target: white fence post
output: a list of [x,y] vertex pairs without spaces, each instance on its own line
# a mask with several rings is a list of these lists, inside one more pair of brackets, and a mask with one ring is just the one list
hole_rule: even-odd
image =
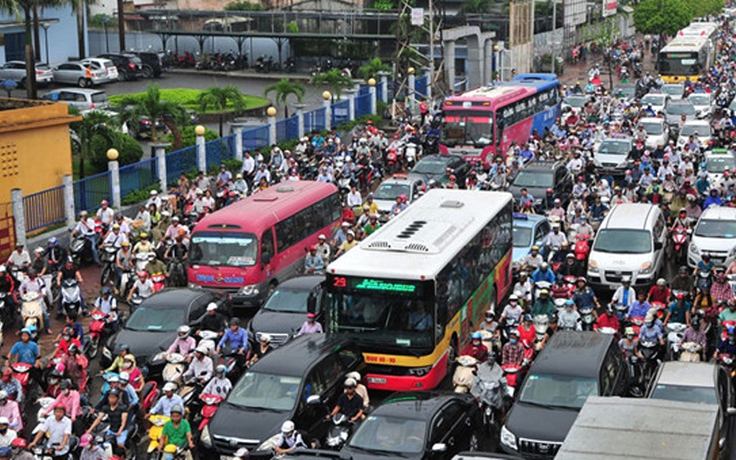
[[330,131],[331,129],[331,119],[332,107],[331,103],[332,95],[329,91],[325,91],[322,93],[323,101],[323,106],[325,110],[325,130]]
[[75,224],[75,218],[76,214],[75,209],[75,205],[73,181],[72,175],[64,175],[62,178],[62,184],[64,187],[63,191],[64,195],[64,200],[66,224],[67,227],[73,227]]
[[277,113],[277,109],[274,107],[269,107],[266,112],[267,112],[269,129],[269,147],[277,143],[276,117]]
[[112,148],[107,151],[108,165],[108,170],[111,174],[112,186],[112,192],[113,208],[120,210],[122,205],[120,180],[119,169],[119,163],[117,160],[119,156],[118,150]]
[[304,115],[304,109],[307,105],[302,103],[298,103],[294,104],[298,125],[298,135],[300,139],[305,136]]
[[25,245],[26,243],[26,231],[22,189],[17,188],[11,190],[11,195],[12,209],[15,227],[15,236],[16,242]]
[[168,183],[167,178],[166,155],[165,148],[172,144],[166,143],[158,143],[153,145],[155,152],[155,156],[157,160],[157,167],[159,178],[160,188],[162,192],[166,192]]
[[199,124],[195,129],[196,141],[196,146],[197,164],[198,170],[202,172],[207,173],[206,155],[206,149],[204,133],[205,135],[205,128]]
[[353,89],[348,89],[343,91],[347,96],[349,103],[348,114],[350,122],[351,121],[355,120],[355,99],[357,91]]

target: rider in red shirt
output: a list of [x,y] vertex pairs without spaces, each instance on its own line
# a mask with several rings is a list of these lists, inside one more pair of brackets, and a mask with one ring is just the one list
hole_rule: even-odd
[[488,350],[486,346],[482,343],[482,337],[481,333],[476,331],[471,334],[471,342],[462,350],[461,355],[473,356],[475,358],[480,362],[485,362],[488,357]]
[[662,278],[658,278],[656,285],[651,287],[648,294],[648,299],[647,299],[650,304],[658,302],[668,306],[671,294],[670,289],[666,285],[666,281]]
[[594,325],[594,330],[598,330],[600,328],[610,328],[614,329],[618,332],[620,326],[618,318],[614,314],[613,309],[609,304],[603,314],[599,316]]
[[528,314],[524,314],[522,322],[517,329],[519,333],[519,341],[522,345],[526,347],[533,346],[536,339],[536,332],[535,328],[532,323],[532,317]]

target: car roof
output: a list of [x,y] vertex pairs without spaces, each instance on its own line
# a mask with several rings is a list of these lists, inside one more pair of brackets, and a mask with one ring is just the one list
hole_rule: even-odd
[[311,289],[318,285],[326,279],[323,275],[307,275],[305,276],[298,276],[287,280],[281,283],[277,286],[277,290],[280,288],[302,288]]
[[292,340],[270,352],[249,369],[254,372],[281,375],[303,377],[315,363],[322,359],[328,353],[343,347],[348,343],[344,340],[323,334],[306,334]]
[[695,119],[697,120],[687,120],[682,126],[687,125],[704,126],[708,126],[710,125],[710,121],[706,120],[699,120]]
[[656,117],[644,117],[639,119],[639,124],[644,123],[664,123],[665,121],[664,119]]
[[560,163],[556,162],[546,161],[533,161],[525,166],[522,170],[548,171],[552,172],[552,171],[560,166]]
[[446,163],[456,158],[459,159],[464,160],[463,158],[459,156],[455,156],[447,154],[433,154],[429,155],[425,155],[418,163],[420,162],[432,160],[442,160]]
[[534,361],[530,372],[541,374],[552,374],[585,377],[597,377],[605,355],[614,339],[611,335],[594,332],[560,331],[554,334],[545,348]]
[[395,416],[409,419],[426,420],[441,407],[451,400],[462,399],[467,399],[465,395],[460,396],[456,393],[437,391],[425,391],[421,392],[407,392],[395,393],[387,397],[378,407],[373,410],[372,415]]
[[690,362],[669,361],[662,363],[656,384],[709,388],[715,388],[715,372],[717,368],[716,364],[701,362]]
[[145,300],[142,304],[149,308],[169,308],[173,305],[182,306],[187,306],[191,304],[191,302],[205,295],[211,296],[213,292],[204,289],[182,288],[174,288],[172,289],[165,289],[154,294]]
[[412,185],[422,181],[421,179],[416,177],[412,178],[404,177],[405,178],[397,177],[391,177],[381,182],[381,184],[403,184]]
[[621,228],[628,229],[644,229],[649,218],[658,208],[652,204],[638,203],[621,203],[613,207],[609,212],[605,220],[605,229]]
[[66,87],[64,88],[59,88],[48,92],[47,94],[56,92],[60,91],[77,92],[75,93],[92,94],[105,93],[105,91],[103,90],[93,89],[89,89],[70,87]]
[[513,225],[517,227],[526,228],[526,227],[533,228],[537,226],[540,223],[548,219],[543,215],[533,214],[526,214],[526,219],[517,213],[514,213],[513,220]]
[[736,220],[736,208],[732,208],[724,206],[710,206],[704,210],[700,217],[699,222],[705,219],[712,220]]
[[603,139],[602,143],[605,142],[609,141],[616,142],[625,142],[632,143],[634,139],[628,136],[624,136],[618,137],[611,136]]

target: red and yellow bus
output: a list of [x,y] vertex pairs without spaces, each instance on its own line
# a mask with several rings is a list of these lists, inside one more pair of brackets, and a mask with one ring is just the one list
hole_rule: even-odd
[[222,209],[202,219],[193,229],[189,253],[188,278],[190,285],[222,289],[230,293],[235,308],[258,308],[269,293],[278,283],[295,275],[302,266],[307,247],[317,243],[319,234],[325,234],[329,240],[333,231],[339,224],[341,213],[341,205],[337,187],[331,184],[308,181],[296,181],[276,185]]
[[470,334],[482,319],[484,311],[495,308],[511,287],[512,219],[512,197],[510,193],[436,189],[429,192],[357,246],[329,265],[327,271],[327,333],[352,338],[361,348],[368,366],[367,379],[369,388],[397,391],[434,389],[441,382],[458,351],[468,343]]

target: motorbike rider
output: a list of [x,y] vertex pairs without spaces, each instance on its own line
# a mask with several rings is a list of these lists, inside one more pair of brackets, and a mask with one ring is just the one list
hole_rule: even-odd
[[713,359],[717,361],[720,354],[725,354],[729,355],[733,357],[736,356],[736,330],[732,327],[727,328],[727,337],[718,344],[717,348],[714,353]]
[[126,344],[122,343],[117,345],[116,355],[111,364],[107,369],[100,370],[99,375],[103,375],[105,373],[118,373],[123,370],[124,358],[130,351],[130,347]]
[[7,417],[0,417],[0,447],[7,447],[11,446],[12,441],[17,438],[17,432],[9,428],[9,421]]
[[531,316],[535,317],[539,315],[547,315],[549,319],[556,315],[557,311],[554,302],[550,297],[548,289],[542,289],[539,293],[538,297],[535,301],[533,306],[531,309]]
[[183,262],[183,261],[187,260],[188,254],[188,249],[184,242],[184,238],[179,235],[174,237],[175,244],[171,246],[165,251],[164,256],[164,260],[177,261]]
[[734,295],[731,286],[726,277],[724,267],[717,267],[715,270],[716,273],[714,281],[711,287],[710,293],[716,301],[728,301],[733,299]]
[[108,427],[105,431],[105,436],[114,436],[117,446],[117,450],[124,451],[128,433],[126,429],[128,415],[128,408],[121,400],[121,391],[115,387],[107,392],[107,402],[101,409],[98,415],[92,424],[84,434],[91,434],[104,418],[107,418]]
[[278,455],[284,455],[299,449],[304,449],[308,448],[307,444],[304,441],[301,434],[295,429],[295,425],[293,421],[287,420],[282,425],[280,434],[276,442],[275,449],[275,453]]
[[309,246],[309,252],[306,256],[304,262],[304,269],[306,273],[322,273],[325,267],[325,262],[320,254],[318,253],[316,245]]
[[672,231],[678,227],[683,227],[687,229],[691,229],[691,222],[687,215],[687,210],[683,206],[679,211],[678,215],[674,218],[670,227],[670,231]]
[[46,255],[49,266],[49,272],[53,273],[60,268],[62,263],[67,259],[67,251],[63,248],[59,246],[57,237],[50,237],[47,244]]
[[184,381],[188,381],[193,378],[194,378],[203,386],[209,381],[213,373],[213,361],[208,355],[208,349],[200,344],[194,351],[194,357],[191,361],[188,368],[182,376]]
[[581,263],[577,261],[574,253],[567,253],[565,258],[565,262],[560,265],[557,270],[557,274],[562,277],[566,277],[571,276],[578,278],[585,274],[585,270]]
[[106,322],[115,333],[119,330],[117,311],[117,301],[113,295],[111,289],[106,286],[101,289],[100,296],[95,300],[93,313],[99,311],[107,315]]
[[531,279],[532,283],[537,283],[543,281],[550,283],[550,285],[555,283],[556,277],[554,273],[549,266],[548,262],[543,262],[532,274]]
[[548,234],[545,240],[545,245],[549,248],[558,248],[563,246],[563,244],[567,243],[567,239],[564,233],[560,231],[560,223],[556,222],[552,224],[552,233]]
[[527,313],[527,314],[522,315],[522,320],[517,329],[519,333],[519,337],[520,343],[526,347],[533,345],[536,340],[536,330],[533,324],[533,320],[531,315]]
[[646,292],[641,291],[637,293],[637,299],[631,305],[626,315],[627,320],[628,319],[636,317],[644,318],[647,314],[651,307],[651,305],[646,300]]
[[178,326],[177,332],[177,336],[165,353],[169,355],[176,353],[183,355],[189,362],[191,360],[191,356],[195,349],[196,345],[196,340],[190,336],[191,332],[191,328],[186,325]]
[[[83,280],[80,272],[71,258],[67,258],[63,267],[57,272],[56,281],[57,285],[61,287],[64,281],[75,280],[80,286],[79,292],[80,302],[80,310],[86,315],[88,315],[81,287]],[[63,296],[60,294],[58,304],[57,318],[64,316],[63,305]]]
[[183,417],[184,413],[183,405],[176,405],[171,408],[170,414],[170,419],[164,424],[163,429],[158,447],[160,453],[167,445],[173,445],[177,447],[188,447],[189,450],[184,451],[184,458],[188,460],[192,460],[191,451],[195,446],[192,436],[191,426],[187,420]]
[[56,407],[60,405],[64,407],[66,415],[70,418],[73,425],[82,412],[80,404],[80,395],[78,391],[72,388],[72,382],[68,379],[64,379],[60,384],[60,392],[53,403],[41,413],[46,416]]
[[72,435],[72,422],[66,414],[66,410],[64,405],[56,405],[54,408],[54,416],[46,418],[42,426],[28,447],[32,451],[34,446],[40,442],[43,437],[48,436],[46,443],[46,448],[53,451],[52,457],[57,458],[64,456],[70,449],[69,441]]
[[548,327],[545,332],[544,336],[537,346],[539,351],[543,350],[546,345],[554,334],[558,331],[558,319],[557,314],[550,319]]
[[703,352],[706,350],[707,338],[705,330],[708,324],[701,320],[701,315],[692,315],[688,326],[679,342],[680,347],[683,343],[693,342],[699,344]]
[[656,285],[651,287],[647,295],[647,300],[650,304],[656,302],[661,303],[666,305],[669,301],[671,296],[671,291],[666,285],[666,280],[663,278],[659,278],[656,283]]
[[148,277],[148,272],[143,270],[138,272],[138,279],[134,283],[127,297],[126,301],[130,303],[134,295],[137,294],[140,298],[145,299],[149,297],[153,294],[154,290],[154,286],[152,281]]
[[163,275],[166,279],[169,276],[166,265],[160,260],[156,257],[155,253],[150,253],[148,257],[148,262],[144,268],[144,272],[145,270],[151,278],[157,275]]
[[[71,235],[73,237],[81,236],[88,240],[95,264],[100,265],[98,247],[98,238],[95,229],[95,223],[93,219],[89,217],[87,211],[82,210],[80,213],[78,222]],[[66,259],[66,250],[63,254],[59,253],[58,255],[54,254],[54,261],[59,262]],[[48,252],[49,260],[52,261],[52,256],[51,251]],[[49,245],[51,248],[51,238],[49,241]]]
[[684,293],[681,292],[676,295],[676,299],[669,305],[668,311],[662,326],[665,326],[671,321],[674,323],[690,324],[690,313],[692,306],[687,300]]
[[704,251],[701,256],[701,260],[697,264],[695,269],[693,273],[693,277],[697,277],[699,273],[708,274],[712,274],[714,270],[715,264],[711,259],[710,254]]
[[154,247],[149,238],[149,234],[143,231],[139,236],[140,240],[137,242],[133,248],[133,254],[137,254],[141,253],[144,254],[154,252]]
[[357,382],[351,378],[347,378],[344,383],[344,387],[345,391],[339,395],[335,406],[329,414],[325,418],[328,420],[338,413],[342,413],[347,416],[350,422],[353,423],[361,419],[364,411],[364,402],[362,397],[356,393]]
[[65,376],[71,379],[77,389],[82,392],[84,391],[88,377],[87,371],[88,363],[88,359],[81,352],[80,347],[76,344],[72,343],[69,347],[69,352],[67,355],[63,356],[58,366]]
[[530,253],[525,256],[520,262],[520,266],[527,270],[533,271],[537,269],[541,266],[544,261],[543,257],[539,253],[539,247],[535,245],[531,247]]
[[631,279],[628,275],[622,277],[621,284],[614,293],[610,304],[613,305],[619,304],[628,307],[630,307],[636,298],[636,294],[635,290],[631,286]]
[[573,294],[572,300],[574,301],[578,308],[592,307],[593,309],[600,308],[600,304],[592,289],[587,284],[587,280],[583,277],[579,277],[576,281],[576,288]]
[[515,293],[509,296],[508,303],[503,310],[500,318],[499,319],[499,324],[505,325],[506,321],[510,320],[518,324],[524,311],[522,307],[519,303],[519,296]]
[[517,329],[512,329],[509,333],[509,341],[502,347],[502,358],[501,365],[511,365],[522,366],[524,363],[524,347],[519,341],[519,333]]
[[5,301],[7,302],[11,312],[15,312],[17,308],[17,304],[15,299],[16,289],[16,281],[12,275],[7,271],[7,267],[4,265],[0,265],[0,293],[6,293]]
[[225,398],[226,398],[232,389],[232,384],[226,376],[227,368],[224,364],[219,364],[215,369],[214,375],[204,388],[201,394],[211,394]]
[[128,240],[128,233],[124,232],[121,225],[117,222],[111,226],[111,231],[107,233],[100,246],[107,245],[111,245],[118,249],[121,247],[123,242]]
[[7,367],[2,370],[2,377],[0,380],[0,390],[6,391],[9,396],[9,398],[17,401],[22,404],[24,397],[22,386],[18,380],[13,376],[13,372],[11,368]]
[[118,291],[120,289],[124,271],[131,274],[134,270],[133,255],[129,241],[125,241],[121,244],[121,248],[116,252],[114,269],[116,276],[115,286]]
[[694,292],[694,286],[693,279],[689,275],[689,269],[685,266],[681,266],[678,271],[678,274],[672,278],[669,284],[672,291],[683,291],[687,293],[692,296]]
[[581,330],[581,323],[580,325],[581,318],[579,313],[575,308],[575,303],[572,299],[568,299],[565,303],[565,307],[563,311],[558,314],[558,327],[564,330]]
[[264,356],[272,351],[273,347],[270,345],[271,341],[271,337],[269,334],[261,333],[259,337],[258,344],[252,351],[253,351],[251,358],[246,363],[248,367],[252,366],[256,362]]
[[624,335],[619,342],[619,346],[626,357],[630,357],[635,355],[635,352],[638,341],[633,327],[625,327]]
[[80,438],[79,445],[82,449],[79,460],[101,460],[106,458],[107,454],[103,446],[103,437],[93,437],[92,435],[84,433]]
[[474,357],[479,362],[485,362],[488,358],[488,350],[486,346],[482,343],[482,336],[480,332],[475,331],[471,335],[471,340],[469,344],[464,348],[460,354],[461,356],[465,355]]
[[528,274],[525,270],[521,270],[518,275],[518,280],[514,286],[512,292],[518,295],[520,300],[527,303],[530,303],[532,299],[532,293],[533,287],[532,282],[528,279]]
[[248,332],[244,329],[240,327],[240,318],[231,318],[229,322],[229,327],[218,343],[216,351],[219,354],[224,346],[228,344],[231,349],[236,350],[238,355],[244,356],[248,350],[249,345],[248,340]]
[[29,267],[31,262],[30,254],[24,248],[24,244],[21,242],[16,242],[15,246],[15,250],[12,252],[7,261],[7,264],[12,267],[16,267],[19,269],[23,269]]
[[[639,332],[638,343],[640,346],[642,342],[657,342],[661,348],[665,345],[663,332],[661,324],[657,319],[654,311],[650,311],[647,315],[644,323],[641,327]],[[640,358],[644,358],[639,352],[637,347],[637,354]],[[659,350],[656,354],[659,355]]]
[[596,321],[593,326],[594,330],[598,330],[601,328],[609,328],[613,329],[618,332],[620,327],[619,319],[615,315],[613,309],[610,305],[607,305],[605,309],[603,314],[599,315]]

